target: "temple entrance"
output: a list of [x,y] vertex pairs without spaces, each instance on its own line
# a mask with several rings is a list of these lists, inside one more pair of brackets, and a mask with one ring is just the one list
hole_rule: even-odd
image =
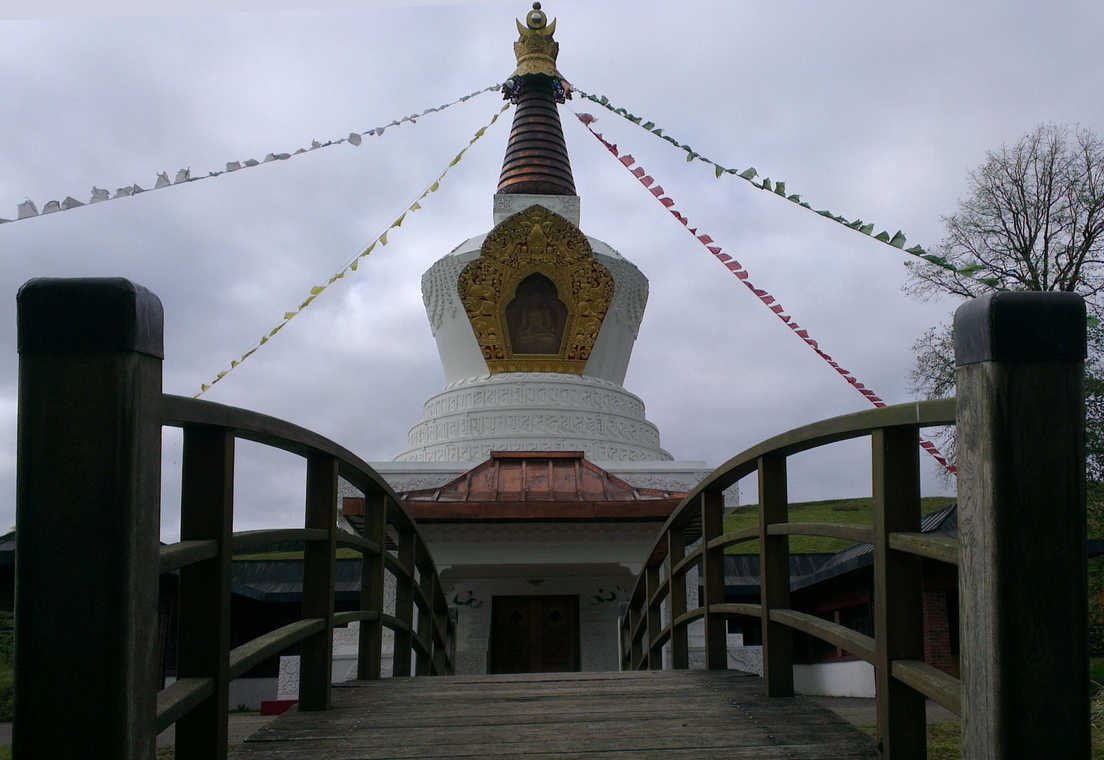
[[579,596],[493,596],[489,672],[493,674],[502,673],[561,672],[579,671],[580,655],[579,628]]

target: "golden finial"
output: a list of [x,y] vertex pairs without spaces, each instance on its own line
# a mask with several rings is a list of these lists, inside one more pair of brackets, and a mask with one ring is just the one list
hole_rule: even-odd
[[517,27],[521,37],[513,44],[518,66],[512,76],[517,77],[529,75],[544,75],[557,79],[563,79],[555,67],[560,45],[552,39],[557,24],[555,19],[549,25],[546,14],[542,11],[540,2],[534,2],[532,10],[527,13],[525,26],[517,19]]

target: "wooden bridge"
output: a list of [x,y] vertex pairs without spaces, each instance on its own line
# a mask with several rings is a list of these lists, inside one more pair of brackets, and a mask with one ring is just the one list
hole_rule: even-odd
[[[1082,379],[1086,321],[1083,301],[1070,294],[1002,294],[970,302],[955,315],[958,400],[898,405],[814,423],[756,445],[715,470],[675,509],[645,561],[620,630],[622,672],[531,676],[453,676],[455,633],[430,551],[387,483],[354,454],[311,431],[249,411],[161,393],[163,315],[157,296],[124,280],[32,280],[18,294],[20,359],[16,593],[16,758],[152,760],[156,733],[176,724],[176,760],[226,758],[229,681],[296,642],[302,650],[299,707],[260,732],[234,754],[252,758],[488,757],[787,757],[792,758],[923,757],[926,697],[962,714],[964,758],[1089,756]],[[797,534],[830,536],[874,545],[874,637],[789,608],[788,537]],[[857,436],[872,438],[872,526],[788,522],[785,461],[792,454]],[[233,552],[285,541],[305,542],[302,619],[232,649],[229,645],[230,562]],[[234,444],[239,437],[303,455],[307,462],[304,528],[232,534]],[[813,635],[874,664],[877,690],[877,745],[793,692],[791,630]],[[962,681],[924,663],[919,598],[921,557],[959,566]],[[959,540],[920,534],[919,428],[958,425]],[[163,425],[184,428],[181,542],[159,548],[160,438]],[[157,572],[180,571],[179,681],[157,691]],[[730,604],[724,600],[723,551],[732,544],[760,540],[761,604]],[[735,615],[762,620],[764,679],[726,671],[724,622]],[[722,490],[753,473],[759,481],[760,519],[757,529],[724,533]],[[363,553],[360,610],[334,613],[334,561],[338,546]],[[332,628],[361,620],[357,683],[331,686]],[[338,478],[344,478],[366,497],[366,536],[337,529]],[[687,625],[704,623],[707,671],[688,671]],[[393,679],[379,679],[384,627],[394,632]],[[397,580],[395,608],[384,610],[384,573]],[[689,569],[697,567],[701,585],[686,591]]]
[[400,758],[518,758],[541,760],[566,757],[611,760],[652,760],[656,758],[789,758],[867,759],[876,757],[872,739],[806,698],[767,699],[759,678],[735,671],[671,670],[657,673],[571,673],[451,677],[351,682],[335,685],[333,709],[324,715],[292,711],[252,736],[231,755],[242,760],[360,760]]

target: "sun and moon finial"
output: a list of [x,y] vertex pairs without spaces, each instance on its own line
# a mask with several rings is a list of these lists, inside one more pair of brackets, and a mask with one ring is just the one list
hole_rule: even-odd
[[570,97],[570,86],[556,68],[559,45],[553,38],[556,28],[556,20],[549,21],[539,2],[534,2],[531,10],[526,14],[525,25],[520,20],[516,20],[519,38],[514,44],[517,68],[503,86],[505,98],[515,101],[526,77],[543,76],[552,80],[557,101],[561,102]]

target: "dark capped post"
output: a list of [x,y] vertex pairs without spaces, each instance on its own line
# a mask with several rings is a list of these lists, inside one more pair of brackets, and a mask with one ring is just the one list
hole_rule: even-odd
[[17,295],[19,368],[17,481],[16,646],[14,756],[24,758],[113,758],[119,760],[151,760],[154,756],[156,696],[159,667],[156,661],[158,581],[163,311],[159,298],[144,288],[121,278],[103,279],[33,279]]

